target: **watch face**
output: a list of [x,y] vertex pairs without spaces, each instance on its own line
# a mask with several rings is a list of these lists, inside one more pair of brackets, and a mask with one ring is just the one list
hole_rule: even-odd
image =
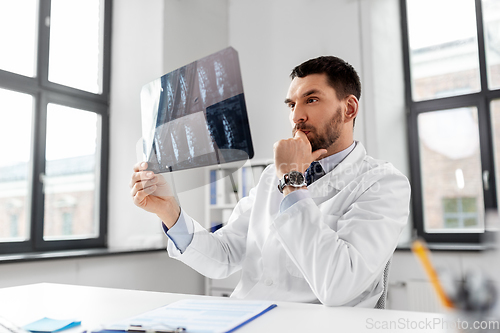
[[289,174],[290,185],[300,185],[304,183],[304,178],[303,174],[297,171],[291,171]]

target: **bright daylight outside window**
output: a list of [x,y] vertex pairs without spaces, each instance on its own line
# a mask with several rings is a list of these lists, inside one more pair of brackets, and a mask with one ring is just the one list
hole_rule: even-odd
[[[83,111],[54,104],[49,104],[47,113],[46,170],[44,180],[45,213],[44,220],[44,239],[51,239],[85,237],[94,237],[98,234],[97,223],[97,214],[98,202],[96,202],[96,170],[99,160],[99,152],[96,146],[98,139],[98,116],[94,113]],[[76,126],[66,126],[69,124],[79,124]]]
[[489,89],[496,89],[500,88],[500,1],[496,0],[482,0],[483,10],[484,30],[486,50],[487,72],[488,83]]
[[[482,186],[479,141],[479,131],[477,121],[477,108],[462,108],[452,110],[445,110],[423,113],[419,115],[418,122],[420,145],[420,157],[422,180],[424,218],[426,230],[441,231],[446,231],[451,228],[462,231],[483,231],[484,206]],[[477,215],[476,223],[450,223],[450,213],[459,213],[458,208],[450,208],[452,204],[461,202],[473,198],[474,206],[468,205],[468,211]]]
[[408,34],[410,50],[412,89],[412,96],[414,101],[459,95],[480,91],[479,66],[474,1],[470,0],[407,0],[408,16]]
[[0,52],[0,69],[11,72],[31,77],[35,76],[36,53],[37,37],[37,21],[38,17],[36,0],[27,0],[25,1],[2,1],[0,4],[0,35],[0,45],[2,45],[2,52]]
[[29,222],[30,188],[29,184],[30,172],[29,162],[31,154],[33,101],[32,96],[7,90],[0,89],[0,119],[9,119],[9,121],[0,121],[0,156],[4,157],[0,161],[0,241],[23,241],[29,238],[30,226]]
[[0,130],[0,253],[11,253],[96,247],[105,247],[106,218],[109,82],[110,0],[26,0],[26,1],[0,1],[0,42],[3,50],[0,54],[0,113],[1,117]]
[[49,81],[95,93],[102,93],[102,56],[103,14],[104,1],[81,1],[51,0],[51,18],[49,68]]
[[500,0],[401,0],[402,7],[405,54],[407,101],[410,110],[409,119],[410,147],[415,227],[419,235],[432,242],[477,243],[484,231],[487,212],[497,208],[496,182],[500,180],[500,174],[493,170],[500,170],[500,111],[496,100],[500,97]]

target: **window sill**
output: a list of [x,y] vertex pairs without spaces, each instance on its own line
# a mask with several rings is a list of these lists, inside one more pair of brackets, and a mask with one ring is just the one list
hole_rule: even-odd
[[105,256],[130,254],[145,253],[161,251],[165,251],[165,248],[155,248],[133,249],[129,249],[121,248],[117,249],[105,248],[97,248],[93,249],[74,250],[58,251],[37,252],[29,253],[21,253],[0,255],[0,264],[5,263],[12,263],[44,260],[59,259],[66,259],[83,258]]
[[[428,249],[432,251],[457,251],[476,252],[490,250],[495,249],[495,246],[491,244],[474,244],[452,243],[427,243]],[[399,244],[395,251],[411,251],[411,243],[407,243],[403,244]]]

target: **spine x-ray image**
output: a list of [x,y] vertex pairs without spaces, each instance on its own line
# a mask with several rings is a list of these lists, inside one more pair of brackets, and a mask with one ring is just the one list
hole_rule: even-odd
[[254,156],[237,52],[230,47],[171,72],[144,86],[141,92],[141,104],[144,158],[149,164],[148,169],[157,173],[167,172],[250,159]]

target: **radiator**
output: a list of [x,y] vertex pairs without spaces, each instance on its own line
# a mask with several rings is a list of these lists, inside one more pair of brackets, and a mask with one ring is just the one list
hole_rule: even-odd
[[446,312],[445,307],[441,304],[439,299],[432,285],[429,281],[419,280],[409,280],[407,283],[408,303],[410,311],[428,312],[437,313],[442,313]]

